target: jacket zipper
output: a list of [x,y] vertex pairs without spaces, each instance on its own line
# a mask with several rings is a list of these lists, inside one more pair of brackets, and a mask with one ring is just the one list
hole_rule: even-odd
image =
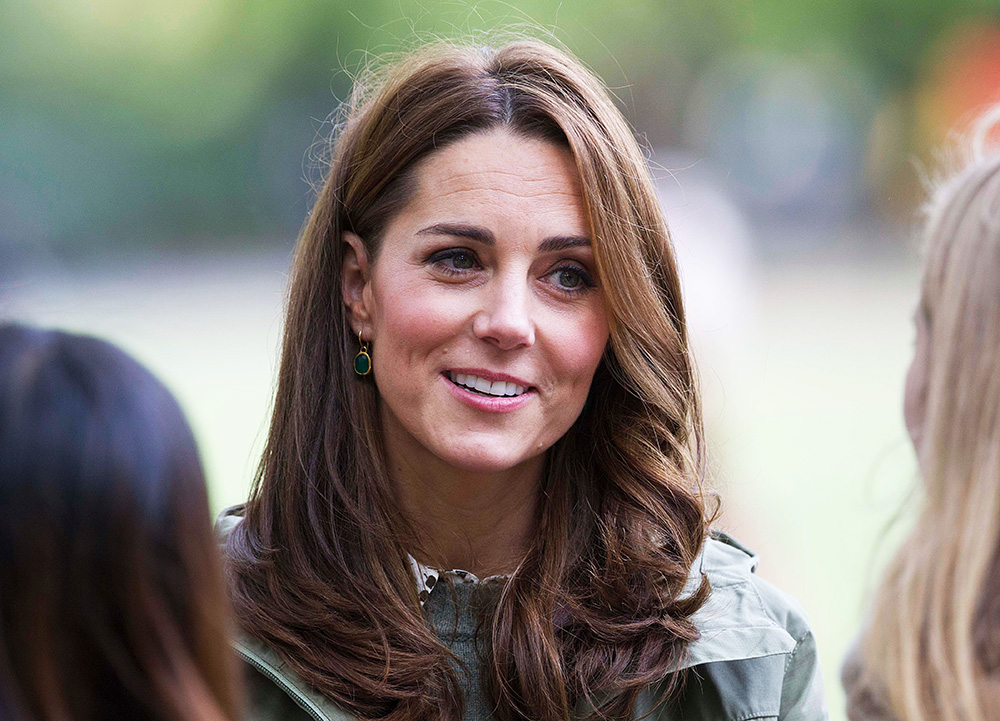
[[327,717],[320,714],[312,705],[310,701],[302,696],[300,692],[291,685],[278,673],[239,646],[234,644],[235,649],[240,657],[272,681],[316,721],[330,721]]

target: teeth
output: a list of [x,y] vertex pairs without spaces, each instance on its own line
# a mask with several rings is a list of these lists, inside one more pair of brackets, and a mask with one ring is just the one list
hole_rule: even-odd
[[469,374],[455,373],[450,372],[449,376],[454,383],[477,391],[481,393],[499,397],[508,396],[519,396],[525,392],[526,388],[511,382],[499,381],[492,381]]

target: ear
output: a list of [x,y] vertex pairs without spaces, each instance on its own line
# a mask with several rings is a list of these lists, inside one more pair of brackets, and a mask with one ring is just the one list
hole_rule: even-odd
[[347,245],[342,268],[342,287],[343,301],[349,312],[351,325],[355,333],[369,331],[372,314],[370,288],[370,266],[368,256],[363,243],[359,236],[349,231],[344,231],[342,236]]

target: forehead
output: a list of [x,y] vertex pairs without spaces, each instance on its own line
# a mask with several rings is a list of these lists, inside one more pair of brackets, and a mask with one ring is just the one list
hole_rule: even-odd
[[550,141],[521,137],[501,128],[467,136],[428,156],[417,167],[415,172],[416,192],[404,213],[412,216],[447,214],[458,220],[477,220],[472,215],[485,222],[518,219],[521,223],[545,226],[558,224],[561,232],[588,234],[580,179],[573,156],[568,148]]

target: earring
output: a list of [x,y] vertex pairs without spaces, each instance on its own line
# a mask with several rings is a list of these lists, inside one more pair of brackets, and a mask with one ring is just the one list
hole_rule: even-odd
[[372,364],[371,358],[368,352],[368,344],[362,338],[362,332],[359,332],[358,337],[359,339],[360,349],[354,359],[353,363],[356,374],[360,376],[366,376],[371,372]]

